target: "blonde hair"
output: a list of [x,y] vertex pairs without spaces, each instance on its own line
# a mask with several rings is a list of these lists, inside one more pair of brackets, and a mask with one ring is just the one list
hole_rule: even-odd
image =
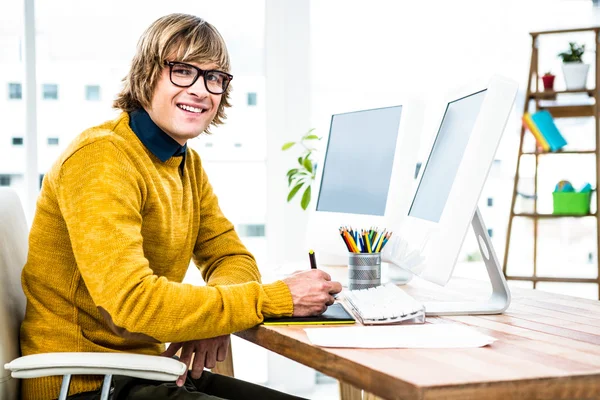
[[[123,80],[123,88],[113,103],[113,107],[129,112],[150,106],[154,89],[167,60],[172,61],[206,63],[216,63],[217,69],[230,73],[230,62],[228,53],[224,40],[216,28],[201,18],[185,14],[171,14],[160,18],[150,25],[141,37],[138,43],[136,53],[132,61],[130,71]],[[230,107],[229,96],[231,84],[222,96],[217,113],[212,122],[215,126],[223,123],[226,118],[225,108]]]

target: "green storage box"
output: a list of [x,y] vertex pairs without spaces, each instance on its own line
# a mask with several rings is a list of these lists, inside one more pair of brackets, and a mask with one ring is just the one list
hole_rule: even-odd
[[589,214],[590,208],[591,192],[553,192],[553,214],[562,215],[568,214],[569,215],[584,215]]

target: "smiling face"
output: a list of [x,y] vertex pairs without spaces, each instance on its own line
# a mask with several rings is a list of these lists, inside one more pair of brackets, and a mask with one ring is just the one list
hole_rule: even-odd
[[[123,88],[113,103],[114,107],[128,113],[144,108],[157,125],[177,141],[182,144],[204,132],[210,134],[209,126],[223,124],[226,118],[226,109],[230,107],[229,99],[231,87],[228,83],[231,79],[229,55],[224,40],[215,27],[199,17],[185,14],[170,14],[155,21],[144,33],[140,39],[128,73],[124,80]],[[196,68],[221,71],[226,75],[212,74],[208,79],[211,84],[211,91],[219,93],[219,87],[212,87],[221,83],[226,89],[223,94],[214,95],[207,91],[201,75],[192,86],[185,88],[171,84],[170,71],[177,63],[185,63],[188,67],[187,72],[182,69],[174,75],[178,84],[186,85],[186,73]],[[225,81],[218,79],[224,76]]]
[[[150,105],[146,110],[154,122],[166,133],[183,146],[188,140],[198,136],[207,129],[213,120],[218,110],[222,95],[215,95],[206,90],[203,77],[199,77],[193,85],[186,88],[178,87],[171,82],[169,66],[162,69],[153,93]],[[203,70],[216,69],[216,65],[211,63],[207,64],[189,63]]]

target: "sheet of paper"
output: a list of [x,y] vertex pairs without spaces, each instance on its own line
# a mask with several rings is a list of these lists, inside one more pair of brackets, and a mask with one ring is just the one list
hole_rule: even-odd
[[443,324],[427,324],[423,325],[368,326],[329,328],[306,328],[305,330],[311,343],[324,347],[349,348],[467,348],[482,347],[493,343],[496,339],[481,333],[474,329],[463,325]]

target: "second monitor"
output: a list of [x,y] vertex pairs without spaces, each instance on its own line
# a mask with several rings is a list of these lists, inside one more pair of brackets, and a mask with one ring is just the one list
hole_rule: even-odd
[[477,206],[479,198],[488,175],[515,99],[518,85],[512,80],[496,76],[489,81],[486,89],[474,92],[468,91],[450,100],[446,105],[440,125],[426,163],[420,174],[418,186],[414,194],[411,206],[396,235],[385,248],[382,255],[383,260],[405,268],[425,279],[444,286],[452,275],[465,237],[471,224],[476,236],[484,263],[491,281],[493,293],[487,302],[451,302],[425,303],[427,315],[478,314],[501,313],[510,304],[510,293]]

